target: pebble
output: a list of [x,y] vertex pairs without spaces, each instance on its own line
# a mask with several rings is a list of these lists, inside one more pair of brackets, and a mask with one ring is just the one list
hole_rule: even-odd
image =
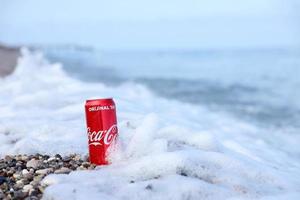
[[49,174],[53,173],[58,174],[68,174],[72,171],[77,170],[93,170],[96,166],[89,163],[87,156],[81,157],[80,155],[74,154],[62,157],[61,155],[57,154],[54,156],[36,154],[34,155],[24,155],[6,156],[0,160],[0,200],[5,199],[13,199],[17,200],[21,199],[30,200],[38,200],[42,198],[42,195],[47,185],[43,185],[42,182],[43,178]]
[[32,196],[37,196],[38,194],[38,190],[34,189],[33,189],[29,191],[29,195]]
[[25,185],[23,188],[23,192],[27,193],[28,192],[32,189],[33,189],[33,186],[29,184]]
[[14,172],[13,177],[18,180],[19,179],[21,178],[21,173],[15,173]]
[[27,168],[31,168],[36,169],[40,167],[43,163],[42,161],[34,159],[31,159],[31,160],[27,162],[26,166]]
[[41,179],[37,180],[34,180],[30,182],[30,186],[31,185],[35,187],[37,187],[39,184],[41,180]]
[[77,166],[77,170],[82,170],[86,169],[82,166],[79,166],[78,168]]
[[30,172],[26,169],[23,169],[22,172],[23,175],[25,175],[29,173]]
[[17,182],[16,180],[16,184],[23,184],[23,180],[18,180]]
[[62,160],[64,161],[62,162],[67,162],[71,161],[72,158],[69,156],[64,157]]
[[62,159],[61,155],[57,154],[56,153],[55,158],[56,158],[60,160]]
[[24,185],[23,180],[19,180],[19,182],[18,180],[14,186],[16,188],[20,189],[24,187]]
[[21,160],[26,161],[24,160],[28,160],[28,156],[26,155],[21,155]]
[[12,157],[7,155],[7,156],[4,157],[4,159],[6,162],[10,162],[14,159]]
[[30,196],[24,199],[25,200],[38,200],[38,198],[34,196]]
[[4,199],[5,196],[2,190],[0,188],[0,199]]
[[14,194],[14,199],[22,199],[26,197],[26,193],[22,191],[15,191]]
[[23,175],[23,178],[26,180],[32,180],[34,176],[34,174],[33,173],[30,173]]
[[54,173],[57,174],[67,174],[71,172],[73,170],[68,169],[70,168],[63,167],[61,168],[57,170],[56,169]]
[[35,173],[37,174],[44,175],[48,174],[54,170],[51,168],[47,168],[45,169],[41,169],[36,171]]
[[54,157],[50,157],[50,158],[46,160],[49,162],[56,160],[56,158]]
[[0,184],[2,184],[7,181],[6,177],[2,176],[0,176]]
[[84,162],[83,161],[82,166],[87,168],[88,166],[89,168],[90,164],[89,162]]
[[79,155],[75,155],[74,158],[75,161],[79,161],[81,158],[81,156]]
[[40,181],[44,178],[42,177],[45,177],[45,174],[41,175],[38,175],[33,178],[34,181]]

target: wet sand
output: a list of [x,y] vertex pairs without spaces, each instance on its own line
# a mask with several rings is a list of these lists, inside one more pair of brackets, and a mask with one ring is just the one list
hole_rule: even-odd
[[17,59],[19,56],[20,55],[19,48],[13,47],[8,47],[0,44],[0,77],[3,77],[8,75],[12,73],[14,70],[17,63]]

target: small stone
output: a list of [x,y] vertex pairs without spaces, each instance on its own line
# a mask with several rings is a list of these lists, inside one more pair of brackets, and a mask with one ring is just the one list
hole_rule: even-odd
[[21,160],[27,161],[28,160],[28,156],[26,155],[22,155],[21,158]]
[[[16,165],[14,166],[18,167],[22,167],[23,165],[24,164],[20,161],[17,161]],[[24,168],[23,167],[23,169],[24,169]]]
[[61,155],[60,154],[56,154],[55,157],[60,160],[62,159]]
[[[29,184],[32,179],[31,180],[25,179],[23,179],[23,186]],[[23,187],[22,186],[22,188],[23,188]]]
[[15,173],[14,172],[13,177],[18,180],[21,178],[21,174],[19,173]]
[[83,162],[82,165],[83,167],[88,168],[90,165],[90,163],[88,162]]
[[41,157],[45,160],[47,160],[51,157],[48,155],[44,155]]
[[14,186],[16,188],[20,189],[24,187],[24,181],[22,180],[18,180]]
[[37,196],[38,195],[38,191],[35,189],[33,189],[29,191],[29,195],[32,196]]
[[33,158],[40,159],[42,158],[42,155],[38,153],[37,152],[34,156],[33,154]]
[[49,162],[56,160],[56,158],[54,157],[50,157],[50,158],[46,160]]
[[18,161],[22,160],[22,156],[21,155],[17,155],[16,157],[15,155],[15,159]]
[[77,166],[75,167],[79,166],[81,166],[77,164],[78,160],[77,162],[73,160],[72,160],[68,163],[72,166]]
[[30,172],[26,169],[23,169],[22,171],[22,175],[25,175],[29,173]]
[[56,164],[60,167],[61,167],[65,164],[61,161],[58,161],[60,162]]
[[0,163],[0,170],[6,168],[6,164],[4,163]]
[[32,174],[34,173],[29,173],[25,175],[22,177],[26,180],[30,180],[29,181],[33,180],[34,175]]
[[7,181],[6,177],[2,176],[0,176],[0,185],[4,183],[4,182],[8,182]]
[[63,167],[61,168],[57,170],[56,169],[54,173],[57,174],[67,174],[71,172],[71,170],[65,167]]
[[84,170],[86,169],[82,166],[80,166],[75,169],[77,170]]
[[26,193],[25,193],[22,191],[15,191],[14,194],[14,199],[22,199],[26,197]]
[[32,196],[30,196],[24,199],[25,200],[38,200],[38,197]]
[[33,187],[33,186],[29,184],[24,186],[22,191],[26,193],[27,193],[34,188]]
[[8,186],[7,182],[3,182],[5,183],[0,184],[0,189],[4,190],[2,191],[7,191],[9,187]]
[[37,169],[36,174],[45,175],[50,173],[54,170],[51,168],[48,168],[44,169],[38,170]]
[[77,154],[74,156],[74,160],[77,161],[81,160],[81,156]]
[[94,166],[89,166],[87,169],[91,170],[95,168]]
[[30,186],[31,184],[33,187],[37,187],[39,184],[40,180],[34,180],[30,182]]
[[71,157],[69,156],[65,156],[62,160],[64,161],[62,162],[67,162],[71,161]]
[[16,165],[16,160],[14,159],[10,160],[8,163],[8,167],[15,167]]
[[43,164],[43,162],[39,160],[31,159],[31,160],[27,162],[26,167],[29,168],[37,169],[38,168]]
[[71,169],[73,171],[77,169],[77,166],[71,166],[67,168]]
[[4,199],[5,196],[2,190],[0,188],[0,199]]
[[154,189],[153,188],[151,184],[148,184],[145,188],[145,189],[150,190]]
[[16,181],[16,184],[22,184],[23,183],[23,179]]
[[92,164],[91,162],[90,166],[94,168],[98,166],[96,164]]
[[43,179],[45,175],[37,175],[39,176],[35,176],[33,179],[33,180],[38,182],[42,180]]
[[10,169],[7,173],[7,174],[9,177],[13,176],[14,172],[15,173],[14,169]]
[[4,159],[6,162],[10,162],[14,159],[10,156],[8,155],[4,157]]
[[90,166],[91,164],[88,162],[82,162],[84,163],[80,164],[86,168]]

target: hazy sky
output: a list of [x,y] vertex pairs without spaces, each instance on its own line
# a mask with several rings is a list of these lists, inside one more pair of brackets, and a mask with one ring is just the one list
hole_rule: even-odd
[[153,0],[149,1],[131,0],[112,0],[108,1],[98,0],[43,0],[0,0],[0,41],[9,43],[36,44],[73,44],[90,45],[103,48],[211,48],[274,46],[294,46],[298,44],[298,8],[295,0],[251,0],[247,1],[233,0],[212,0],[208,1],[198,0]]

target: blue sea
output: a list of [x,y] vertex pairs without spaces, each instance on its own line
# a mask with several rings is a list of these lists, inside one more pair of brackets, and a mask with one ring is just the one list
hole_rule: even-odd
[[65,47],[45,47],[41,49],[51,62],[62,62],[65,71],[74,77],[89,82],[101,82],[111,86],[116,86],[125,82],[131,82],[144,85],[159,96],[184,102],[204,106],[214,111],[226,113],[249,121],[259,126],[275,128],[279,127],[298,132],[300,125],[300,93],[298,93],[300,86],[300,50],[288,48],[269,48],[221,50],[170,50],[153,51],[149,50],[141,51],[103,51],[88,47],[69,46]]

